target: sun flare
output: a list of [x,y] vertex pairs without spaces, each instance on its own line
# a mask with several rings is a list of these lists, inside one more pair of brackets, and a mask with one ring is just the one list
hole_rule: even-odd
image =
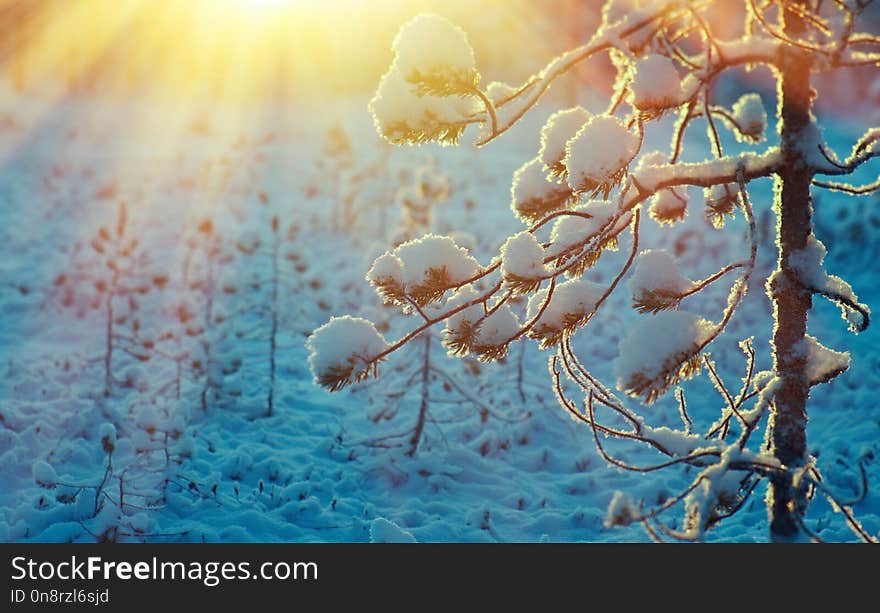
[[[474,18],[474,0],[370,0],[339,0],[332,2],[305,0],[67,0],[62,12],[55,3],[24,5],[11,0],[0,0],[0,16],[6,7],[33,12],[32,19],[10,34],[8,43],[17,50],[8,67],[19,90],[42,84],[63,83],[70,89],[128,93],[135,89],[177,100],[203,98],[234,102],[279,97],[299,98],[313,92],[363,90],[372,87],[388,63],[391,42],[399,25],[426,7],[460,21]],[[488,58],[523,41],[540,46],[540,39],[529,28],[532,14],[523,0],[517,0],[518,12],[504,20],[478,20],[469,26],[478,41],[493,41],[479,49]],[[508,5],[500,0],[478,0],[482,13]]]
[[238,10],[262,12],[267,11],[274,11],[291,8],[297,4],[301,4],[303,0],[223,0],[233,8]]

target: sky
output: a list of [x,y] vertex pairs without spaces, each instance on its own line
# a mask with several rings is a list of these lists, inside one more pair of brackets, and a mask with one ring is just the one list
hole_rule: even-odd
[[[104,93],[149,92],[230,100],[276,97],[298,98],[364,91],[372,88],[391,59],[391,42],[399,25],[420,12],[435,11],[461,23],[470,33],[481,64],[492,67],[493,78],[521,80],[556,52],[554,37],[545,36],[559,18],[541,2],[485,0],[467,2],[463,0],[340,0],[328,3],[311,0],[106,0],[35,0],[26,4],[16,0],[0,0],[0,19],[11,24],[5,66],[23,89],[48,82],[64,84],[71,89],[97,89]],[[531,51],[525,61],[509,62],[511,50],[526,45]]]

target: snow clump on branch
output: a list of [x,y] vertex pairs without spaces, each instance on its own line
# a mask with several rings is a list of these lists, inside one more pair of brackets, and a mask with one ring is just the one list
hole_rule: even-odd
[[635,270],[629,282],[633,305],[640,312],[656,312],[677,307],[684,293],[693,288],[694,283],[681,274],[672,255],[664,250],[645,250],[639,256],[635,265]]
[[566,214],[557,219],[552,228],[550,238],[551,245],[547,250],[550,255],[561,255],[578,245],[594,238],[609,224],[612,218],[617,212],[617,207],[615,203],[604,200],[592,200],[573,209],[572,214]]
[[369,104],[379,133],[390,142],[416,144],[432,141],[448,144],[456,143],[472,115],[480,109],[479,100],[474,96],[480,77],[476,67],[473,51],[463,30],[446,19],[435,15],[425,14],[416,17],[402,27],[393,44],[394,58],[389,69],[381,79],[376,95]]
[[534,223],[550,213],[567,208],[574,202],[575,197],[567,183],[556,183],[548,180],[544,168],[544,164],[541,158],[537,157],[527,162],[514,172],[511,188],[511,208],[517,217],[525,223]]
[[614,369],[618,389],[634,396],[643,396],[646,403],[651,404],[672,386],[695,375],[700,370],[700,352],[715,330],[715,325],[694,314],[682,311],[663,311],[655,316],[643,318],[619,345],[619,356],[615,362]]
[[366,278],[373,284],[381,297],[390,304],[405,305],[411,300],[421,307],[441,298],[447,290],[461,285],[478,272],[479,264],[465,249],[457,245],[450,237],[429,234],[423,237],[406,242],[376,259]]
[[738,140],[746,140],[752,142],[758,142],[763,140],[767,124],[767,114],[759,93],[747,93],[740,97],[734,104],[732,108],[732,116],[737,125],[738,129],[734,131],[737,136]]
[[662,111],[677,106],[682,102],[683,94],[681,82],[677,71],[673,63],[669,58],[659,55],[650,55],[640,59],[635,63],[633,80],[630,86],[633,106],[641,111]]
[[528,333],[529,337],[540,341],[541,349],[555,345],[565,334],[569,334],[579,327],[585,324],[594,313],[607,288],[602,285],[581,279],[572,279],[556,286],[547,303],[549,289],[541,289],[529,299],[527,311],[529,320],[538,318]]
[[541,146],[539,156],[551,177],[566,177],[567,169],[564,163],[566,152],[566,146],[569,140],[574,137],[585,123],[591,119],[592,114],[582,107],[578,106],[554,112],[547,120],[541,131]]
[[640,145],[640,138],[628,130],[618,118],[607,115],[598,115],[589,120],[566,145],[566,155],[563,162],[567,170],[568,182],[572,190],[577,193],[590,192],[595,194],[601,192],[605,198],[612,188],[622,179],[628,165],[637,153]]
[[315,382],[331,391],[336,391],[347,385],[364,379],[374,372],[377,357],[388,348],[388,344],[371,321],[357,317],[344,316],[332,318],[326,323],[314,331],[307,341],[306,345],[310,353],[308,359]]
[[868,306],[860,302],[858,297],[849,283],[835,275],[829,275],[825,269],[823,264],[827,251],[823,243],[813,235],[809,235],[805,248],[792,253],[789,259],[789,263],[797,275],[800,283],[813,291],[821,294],[838,304],[841,310],[841,317],[849,323],[850,330],[857,333],[865,330],[868,326],[871,312]]
[[524,231],[509,237],[501,249],[502,265],[502,276],[511,288],[520,293],[527,293],[534,290],[540,283],[542,275],[546,274],[546,268],[544,264],[544,250],[533,234]]

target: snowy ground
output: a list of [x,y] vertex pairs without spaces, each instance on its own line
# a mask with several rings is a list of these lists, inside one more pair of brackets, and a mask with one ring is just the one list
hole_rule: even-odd
[[[363,100],[296,109],[279,108],[231,121],[221,113],[185,114],[127,104],[66,99],[51,105],[3,90],[0,121],[0,539],[7,541],[358,541],[412,538],[421,541],[645,541],[641,528],[604,528],[607,505],[617,489],[653,504],[679,491],[690,479],[676,469],[644,476],[609,468],[596,452],[590,431],[566,417],[550,394],[545,356],[532,344],[514,350],[503,365],[486,365],[447,359],[434,338],[430,360],[447,375],[432,374],[430,418],[416,457],[408,457],[405,433],[413,427],[420,399],[419,387],[406,384],[422,364],[421,342],[384,363],[380,379],[331,396],[312,383],[306,362],[305,337],[332,315],[363,314],[387,323],[386,338],[396,338],[411,324],[380,305],[363,277],[374,256],[386,249],[399,215],[392,196],[429,157],[452,184],[451,198],[435,212],[435,230],[468,232],[479,260],[486,262],[519,223],[508,211],[510,175],[535,152],[542,111],[487,148],[386,149],[375,134]],[[852,337],[833,306],[816,299],[810,331],[832,348],[852,351],[852,370],[812,394],[809,439],[829,482],[844,498],[859,490],[859,461],[872,487],[855,509],[871,534],[880,532],[880,413],[873,395],[880,378],[877,327]],[[817,204],[817,232],[829,249],[829,270],[848,279],[865,303],[878,308],[880,293],[873,271],[880,228],[876,197],[848,200],[822,193]],[[744,224],[737,218],[724,233],[708,229],[695,190],[686,221],[667,231],[646,220],[642,246],[674,251],[691,278],[700,278],[744,253]],[[117,300],[111,394],[104,396],[106,319],[97,282],[107,277],[105,258],[90,245],[104,225],[112,235],[123,200],[128,214],[126,237],[137,236],[142,254],[129,295]],[[725,378],[736,385],[744,366],[736,341],[754,334],[761,366],[768,364],[769,306],[758,284],[727,332],[711,349]],[[619,339],[636,317],[624,289],[578,337],[575,346],[596,374],[609,381]],[[740,513],[709,534],[711,539],[749,542],[767,538],[762,486]],[[352,136],[355,169],[371,175],[359,184],[335,175],[327,147],[329,130],[338,124]],[[273,237],[279,238],[275,411],[268,417]],[[704,376],[685,387],[693,417],[707,425],[721,402]],[[826,540],[852,540],[841,517],[817,500],[807,521]],[[752,193],[764,235],[759,270],[767,273],[774,258],[766,181]],[[216,247],[213,293],[205,285],[205,220],[210,218]],[[626,242],[619,253],[605,255],[587,278],[607,281],[626,255]],[[644,411],[653,424],[673,424],[679,417],[669,398]],[[356,225],[330,222],[353,186]],[[725,294],[720,290],[699,302],[711,316],[719,311]],[[843,153],[853,138],[844,126],[828,139]],[[179,384],[173,354],[188,350]],[[639,449],[629,459],[646,463],[658,459]],[[125,345],[133,337],[156,340],[152,347]],[[210,292],[213,318],[207,327],[202,316]],[[112,444],[112,470],[107,470],[107,446]]]

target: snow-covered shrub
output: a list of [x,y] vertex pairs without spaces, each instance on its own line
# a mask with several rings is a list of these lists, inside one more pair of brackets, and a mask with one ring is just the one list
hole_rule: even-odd
[[53,467],[44,461],[41,460],[36,462],[32,466],[32,475],[34,480],[39,486],[50,489],[55,487],[58,483],[58,477]]
[[[809,496],[817,493],[828,498],[860,539],[877,540],[856,521],[851,509],[826,486],[806,443],[806,409],[810,387],[839,375],[849,367],[849,354],[825,348],[804,332],[813,294],[838,302],[854,331],[864,330],[871,314],[846,283],[824,271],[824,248],[812,234],[810,189],[821,188],[859,194],[880,190],[880,182],[859,186],[824,180],[820,175],[845,176],[879,155],[880,129],[868,130],[843,161],[830,151],[810,110],[813,100],[811,73],[848,66],[880,64],[880,55],[863,47],[880,41],[856,27],[862,7],[840,2],[817,11],[801,3],[799,10],[770,12],[767,5],[744,1],[744,35],[726,40],[714,35],[703,16],[711,6],[660,0],[608,0],[599,30],[579,47],[556,58],[518,87],[495,85],[488,94],[477,89],[479,75],[464,33],[437,17],[419,17],[403,27],[395,43],[395,58],[370,106],[380,133],[393,143],[456,142],[470,123],[480,123],[476,145],[488,145],[532,109],[557,78],[591,56],[608,52],[618,72],[613,100],[605,112],[593,115],[577,107],[553,113],[542,131],[540,152],[513,174],[511,209],[529,228],[497,240],[502,253],[483,267],[448,239],[432,235],[378,258],[368,276],[383,297],[419,319],[415,328],[390,345],[363,320],[354,341],[342,348],[325,338],[336,319],[316,331],[310,342],[315,379],[332,390],[375,371],[378,362],[443,322],[451,355],[503,358],[512,342],[532,337],[547,351],[551,390],[568,415],[592,430],[599,453],[615,467],[645,473],[677,465],[692,468],[689,486],[663,503],[637,502],[623,493],[613,497],[606,525],[642,524],[653,539],[699,540],[706,530],[744,506],[759,481],[767,481],[770,533],[775,539],[819,538],[804,521]],[[740,341],[746,364],[739,393],[729,389],[706,349],[726,331],[757,275],[758,240],[749,184],[772,176],[776,181],[778,268],[765,280],[775,319],[766,323],[773,369],[758,372],[753,340]],[[646,206],[661,225],[684,218],[687,186],[703,187],[707,218],[717,231],[739,211],[747,229],[743,257],[699,281],[688,280],[668,253],[650,248],[639,256],[641,212]],[[632,398],[624,400],[593,375],[573,342],[630,272],[629,285],[638,320],[624,334],[614,366],[617,390]],[[779,144],[755,151],[724,152],[729,140],[750,145],[762,141],[768,119],[760,96],[747,92],[728,110],[711,103],[719,75],[741,66],[767,66],[778,82]],[[684,389],[676,388],[681,428],[655,427],[632,404],[636,398],[649,405],[704,368],[723,402],[720,414],[708,423],[688,411]],[[666,457],[659,464],[641,466],[616,456],[602,443],[607,436],[641,444]],[[667,154],[642,150],[657,120],[669,112],[678,112]],[[702,123],[712,158],[682,163],[688,129]],[[625,245],[617,275],[588,281],[582,277],[601,255]],[[734,274],[720,312],[689,298]],[[683,511],[682,528],[669,527],[660,516],[676,506]],[[733,131],[733,139],[722,138],[721,126]]]
[[382,140],[368,151],[356,151],[350,133],[341,125],[335,125],[326,132],[324,144],[315,163],[316,174],[306,190],[307,198],[322,198],[328,200],[326,208],[312,215],[313,225],[328,226],[335,231],[350,231],[355,228],[363,230],[366,220],[376,220],[378,227],[377,235],[383,237],[386,229],[386,218],[392,202],[394,184],[389,178],[388,160],[390,155],[390,146]]
[[638,520],[640,513],[631,495],[625,492],[616,491],[613,496],[608,508],[606,519],[604,523],[605,527],[609,528],[613,526],[626,526]]
[[333,212],[331,218],[331,224],[333,228],[346,227],[352,220],[352,197],[340,188],[350,177],[355,164],[355,156],[349,134],[342,126],[337,125],[328,130],[321,157],[316,161],[316,165],[323,175],[321,183],[327,186],[330,191],[330,196],[333,200]]
[[180,465],[191,454],[189,438],[184,435],[182,421],[150,404],[140,408],[136,419],[121,432],[113,422],[103,422],[80,433],[84,439],[74,453],[79,458],[87,457],[92,461],[84,466],[59,462],[53,465],[43,459],[33,463],[32,474],[34,481],[39,487],[52,491],[52,497],[44,496],[42,506],[59,516],[68,518],[82,527],[82,531],[98,542],[112,542],[135,539],[140,540],[156,535],[156,514],[168,503],[171,488],[179,489]]
[[119,361],[147,362],[155,356],[155,339],[144,330],[140,312],[141,302],[147,294],[165,289],[169,279],[166,273],[153,269],[148,252],[143,247],[130,221],[127,204],[119,203],[115,223],[100,226],[89,243],[89,250],[71,260],[72,271],[60,273],[55,279],[53,293],[63,307],[76,307],[78,317],[84,317],[89,310],[99,311],[103,320],[103,355],[101,359],[104,370],[103,395],[109,397],[120,382],[113,372]]
[[[212,301],[206,297],[204,304],[206,322],[211,316],[210,333],[205,339],[205,348],[210,354],[205,363],[202,395],[220,406],[247,408],[248,418],[273,416],[276,406],[279,339],[284,330],[284,319],[289,307],[284,298],[294,290],[304,286],[293,280],[298,265],[289,256],[298,239],[300,227],[296,221],[284,222],[278,208],[270,206],[264,215],[254,221],[244,234],[254,236],[253,249],[227,255],[221,254],[216,264],[225,266],[224,278],[219,282],[222,290]],[[265,348],[265,353],[247,360],[241,355],[240,344],[242,340],[255,341]],[[244,397],[244,387],[252,381],[259,381],[257,394],[266,400],[262,402]],[[312,279],[307,286],[320,285],[319,279]],[[293,304],[297,309],[305,307],[297,299]],[[329,311],[329,306],[319,301],[318,307]],[[231,310],[237,317],[226,317]]]
[[246,234],[235,242],[235,249],[229,247],[231,242],[210,216],[195,219],[191,226],[184,228],[182,237],[185,248],[182,270],[182,285],[179,300],[170,306],[172,311],[169,324],[158,340],[157,346],[162,355],[175,363],[175,379],[166,386],[172,388],[175,401],[185,397],[185,383],[193,383],[197,389],[198,404],[205,413],[217,398],[222,380],[215,374],[224,370],[235,371],[241,364],[224,364],[217,349],[227,332],[226,322],[218,303],[221,296],[228,292],[237,292],[238,287],[222,281],[224,269],[235,259],[235,253],[252,255],[260,246],[260,237]]
[[[479,359],[501,358],[508,346],[503,336],[505,320],[503,311],[484,323],[480,307],[471,307],[448,319],[446,333],[441,336],[430,330],[425,331],[404,349],[406,360],[395,367],[385,378],[385,389],[366,396],[367,417],[375,423],[386,422],[395,424],[396,432],[382,434],[380,430],[375,439],[364,444],[392,448],[403,447],[411,457],[421,448],[431,446],[426,426],[432,419],[436,430],[439,423],[479,419],[481,430],[489,415],[498,414],[492,407],[491,388],[480,376]],[[396,197],[402,209],[401,221],[391,240],[392,250],[378,254],[365,276],[384,303],[385,312],[378,316],[375,309],[362,309],[362,313],[377,323],[382,322],[382,331],[394,326],[398,317],[414,311],[426,316],[443,306],[462,304],[473,296],[473,286],[461,282],[477,272],[476,261],[468,254],[477,247],[473,238],[459,233],[441,238],[429,233],[434,229],[434,209],[449,197],[451,191],[449,177],[438,172],[434,162],[430,161],[418,167],[414,173],[400,173],[406,178]],[[409,402],[418,404],[419,410],[412,427],[401,431],[396,416]],[[464,357],[458,373],[446,366],[446,352]],[[510,283],[526,282],[515,274],[538,275],[539,269],[511,271]],[[444,406],[453,402],[472,407],[472,411],[452,411]],[[433,269],[424,263],[429,256],[444,264]],[[525,240],[535,240],[531,234],[523,233]],[[479,329],[472,323],[478,320],[484,324]],[[524,396],[519,375],[520,396]]]
[[[198,217],[182,229],[181,240],[184,246],[180,279],[173,279],[178,298],[165,307],[165,328],[157,337],[155,346],[157,354],[175,364],[174,377],[159,388],[160,392],[185,407],[198,406],[205,414],[212,408],[238,408],[246,381],[258,382],[259,394],[265,397],[262,411],[248,410],[249,417],[272,415],[275,407],[276,357],[284,310],[283,299],[295,285],[300,262],[292,248],[299,231],[297,223],[284,224],[268,203],[268,214],[240,229],[219,227],[212,216]],[[265,360],[254,355],[244,356],[239,347],[241,340],[256,341],[266,348]],[[258,406],[256,402],[247,402],[251,406]]]

